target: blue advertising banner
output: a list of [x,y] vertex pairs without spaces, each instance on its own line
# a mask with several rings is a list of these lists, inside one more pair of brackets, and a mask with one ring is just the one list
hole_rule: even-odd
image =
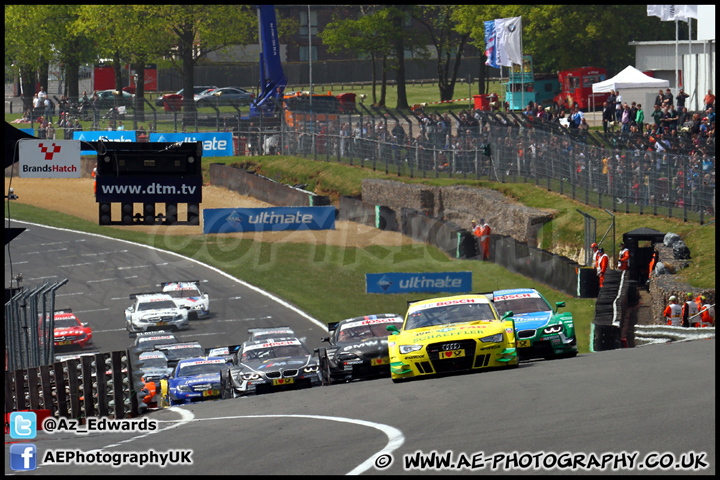
[[231,132],[208,132],[204,133],[151,133],[149,136],[149,142],[166,142],[171,143],[180,142],[184,143],[201,141],[203,146],[203,157],[233,156],[233,141]]
[[[101,139],[104,141],[117,142],[136,142],[136,131],[73,131],[73,140],[79,140],[88,142],[97,141]],[[98,153],[94,150],[88,150],[84,151],[81,151],[81,155],[95,155]]]
[[335,229],[335,206],[321,206],[317,207],[286,207],[203,209],[203,234],[216,233],[251,232],[266,231],[317,230]]
[[396,272],[373,274],[366,274],[366,293],[396,294],[405,293],[437,293],[441,292],[456,293],[467,293],[472,291],[472,272],[468,271],[458,272],[408,273],[400,273]]
[[202,203],[202,176],[187,176],[183,177],[155,175],[151,176],[119,176],[101,175],[96,177],[96,203],[115,203],[119,202],[130,203]]

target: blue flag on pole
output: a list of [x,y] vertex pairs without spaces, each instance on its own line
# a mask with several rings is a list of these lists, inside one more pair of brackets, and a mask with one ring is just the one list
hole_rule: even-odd
[[485,21],[485,43],[486,47],[485,54],[487,58],[485,64],[495,68],[499,68],[499,67],[496,61],[496,41],[495,20]]

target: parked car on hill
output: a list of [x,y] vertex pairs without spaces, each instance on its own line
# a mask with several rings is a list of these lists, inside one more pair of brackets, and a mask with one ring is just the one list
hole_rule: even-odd
[[[167,94],[157,98],[155,101],[155,105],[159,107],[163,107],[163,102],[169,97],[173,95],[178,95],[184,98],[183,96],[184,92],[184,89],[180,89],[180,90],[173,94]],[[195,95],[218,88],[216,86],[193,86],[193,95]],[[176,98],[175,96],[170,98]]]
[[250,104],[254,98],[254,94],[238,87],[223,87],[202,95],[196,95],[194,98],[196,104],[198,108],[213,106],[229,106],[231,105],[246,106]]

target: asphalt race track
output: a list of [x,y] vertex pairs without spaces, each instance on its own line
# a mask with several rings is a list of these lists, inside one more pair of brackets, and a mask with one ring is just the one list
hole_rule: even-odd
[[[148,432],[40,433],[34,442],[40,459],[37,473],[54,475],[71,474],[276,474],[419,473],[406,465],[406,461],[449,455],[447,467],[424,467],[428,473],[568,473],[572,474],[715,473],[715,339],[650,346],[583,355],[570,359],[522,363],[518,369],[439,377],[396,384],[384,379],[206,403],[154,412],[142,417],[158,421],[156,430]],[[56,307],[71,306],[80,319],[91,323],[97,348],[106,351],[125,348],[129,343],[122,315],[130,293],[144,291],[163,280],[200,279],[210,295],[211,319],[193,322],[188,336],[208,346],[244,341],[248,327],[266,325],[290,325],[314,347],[324,331],[306,316],[210,268],[176,256],[109,239],[29,225],[22,242],[13,242],[14,273],[22,271],[27,285],[40,283],[45,275],[71,279],[57,294]],[[121,453],[169,452],[175,449],[188,451],[193,464],[161,466],[52,465],[42,461],[51,452],[55,454],[63,449],[73,449],[88,455],[103,453],[105,462]],[[9,438],[6,434],[6,474],[13,473],[9,466]],[[699,465],[698,469],[683,469],[681,463]],[[661,462],[670,468],[651,467]]]

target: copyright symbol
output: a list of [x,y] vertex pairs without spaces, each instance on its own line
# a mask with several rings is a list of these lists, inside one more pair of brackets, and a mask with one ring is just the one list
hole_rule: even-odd
[[44,422],[43,423],[43,430],[44,430],[49,433],[52,433],[55,429],[57,425],[56,420],[52,418],[46,418]]
[[375,458],[375,467],[380,470],[388,468],[392,463],[393,459],[392,455],[388,454],[382,454]]

